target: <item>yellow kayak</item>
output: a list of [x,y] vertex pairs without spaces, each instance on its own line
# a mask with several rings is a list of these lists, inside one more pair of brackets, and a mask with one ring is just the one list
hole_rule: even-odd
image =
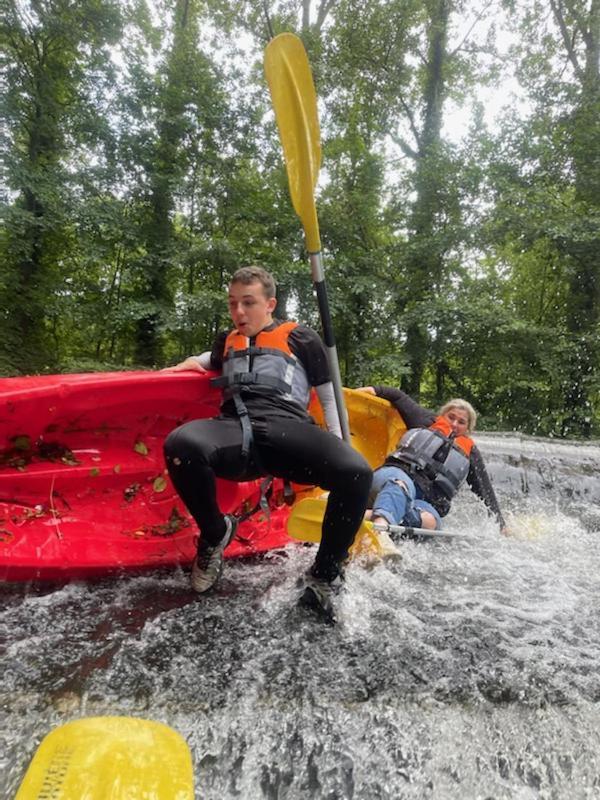
[[[388,401],[371,394],[350,389],[344,388],[344,398],[348,414],[352,446],[363,455],[373,469],[382,465],[389,453],[393,451],[406,429],[404,422],[394,407]],[[297,491],[297,500],[287,521],[287,531],[289,536],[307,542],[319,542],[321,538],[321,528],[326,502],[322,488],[311,488]],[[393,544],[386,545],[382,537],[377,535],[370,523],[365,521],[357,533],[354,544],[350,551],[351,556],[389,555],[398,553]],[[323,413],[319,404],[315,402],[310,409],[311,414],[320,425],[324,427]]]
[[[381,466],[388,454],[394,450],[406,427],[398,412],[388,401],[371,394],[352,389],[344,388],[344,397],[349,419],[352,446],[364,456],[373,469]],[[320,405],[315,402],[309,410],[311,414],[320,425],[324,427],[323,416]]]
[[54,730],[45,737],[34,756],[14,800],[43,800],[48,797],[57,800],[194,800],[193,770],[189,746],[180,735],[166,725],[157,722],[125,717],[97,717],[72,721]]

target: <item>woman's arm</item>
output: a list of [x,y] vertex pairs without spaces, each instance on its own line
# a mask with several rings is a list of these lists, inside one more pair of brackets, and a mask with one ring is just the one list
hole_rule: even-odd
[[480,497],[488,508],[495,516],[501,529],[501,533],[507,533],[506,524],[497,499],[481,454],[477,447],[473,446],[470,457],[471,464],[467,479],[467,483],[475,494]]
[[358,391],[365,391],[387,400],[393,405],[400,415],[408,428],[421,427],[427,427],[433,423],[435,419],[435,414],[421,406],[407,394],[401,390],[396,388],[383,386],[375,386],[371,387],[363,387]]

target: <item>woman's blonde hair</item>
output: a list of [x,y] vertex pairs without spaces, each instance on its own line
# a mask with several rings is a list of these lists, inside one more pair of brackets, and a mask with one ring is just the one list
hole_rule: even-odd
[[468,422],[467,432],[470,433],[475,429],[477,418],[477,413],[471,404],[467,401],[463,399],[453,399],[446,402],[440,409],[438,413],[440,417],[444,415],[453,408],[459,409],[467,414]]

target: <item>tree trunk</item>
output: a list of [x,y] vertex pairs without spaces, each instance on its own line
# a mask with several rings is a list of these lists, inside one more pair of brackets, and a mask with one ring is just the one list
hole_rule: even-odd
[[[441,170],[436,168],[441,150],[441,134],[443,105],[446,93],[446,85],[444,69],[448,55],[447,44],[449,5],[447,0],[433,0],[429,5],[428,55],[425,85],[423,122],[419,138],[416,165],[415,185],[416,197],[412,210],[408,243],[407,275],[408,295],[404,298],[405,310],[418,309],[432,297],[441,280],[443,265],[443,255],[436,241],[437,218],[441,207],[440,193],[442,176]],[[422,378],[427,360],[430,338],[425,322],[417,320],[408,325],[405,349],[411,371],[403,378],[402,388],[414,397],[419,398]]]
[[[571,359],[565,394],[565,408],[568,413],[563,426],[563,433],[577,434],[587,437],[591,435],[593,410],[592,377],[598,366],[600,352],[595,335],[600,316],[600,235],[597,230],[583,230],[583,235],[567,240],[564,248],[571,262],[567,319],[567,329],[574,344],[574,355]],[[555,0],[552,4],[555,17],[562,33],[566,50],[580,85],[579,103],[572,117],[571,150],[575,175],[575,197],[584,209],[595,210],[596,218],[600,212],[600,0],[592,0],[588,14],[573,14],[574,30],[569,33],[566,22],[573,7]],[[577,38],[581,38],[584,44],[584,62],[579,61],[573,43]]]

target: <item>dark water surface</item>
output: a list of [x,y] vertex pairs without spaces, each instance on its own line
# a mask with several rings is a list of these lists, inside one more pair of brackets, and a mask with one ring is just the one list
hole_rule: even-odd
[[317,798],[325,800],[392,798],[519,798],[600,798],[600,446],[483,434],[478,440],[516,537],[504,539],[469,489],[462,491],[446,527],[471,532],[475,541],[427,545],[403,544],[403,562],[349,567],[339,626],[330,629],[294,607],[295,581],[314,556],[312,549],[295,546],[257,562],[229,562],[218,590],[208,598],[193,597],[182,571],[41,589],[32,586],[0,590],[0,798],[12,798],[39,742],[52,727],[82,716],[121,714],[155,719],[171,725],[188,740],[194,761],[198,798]]

